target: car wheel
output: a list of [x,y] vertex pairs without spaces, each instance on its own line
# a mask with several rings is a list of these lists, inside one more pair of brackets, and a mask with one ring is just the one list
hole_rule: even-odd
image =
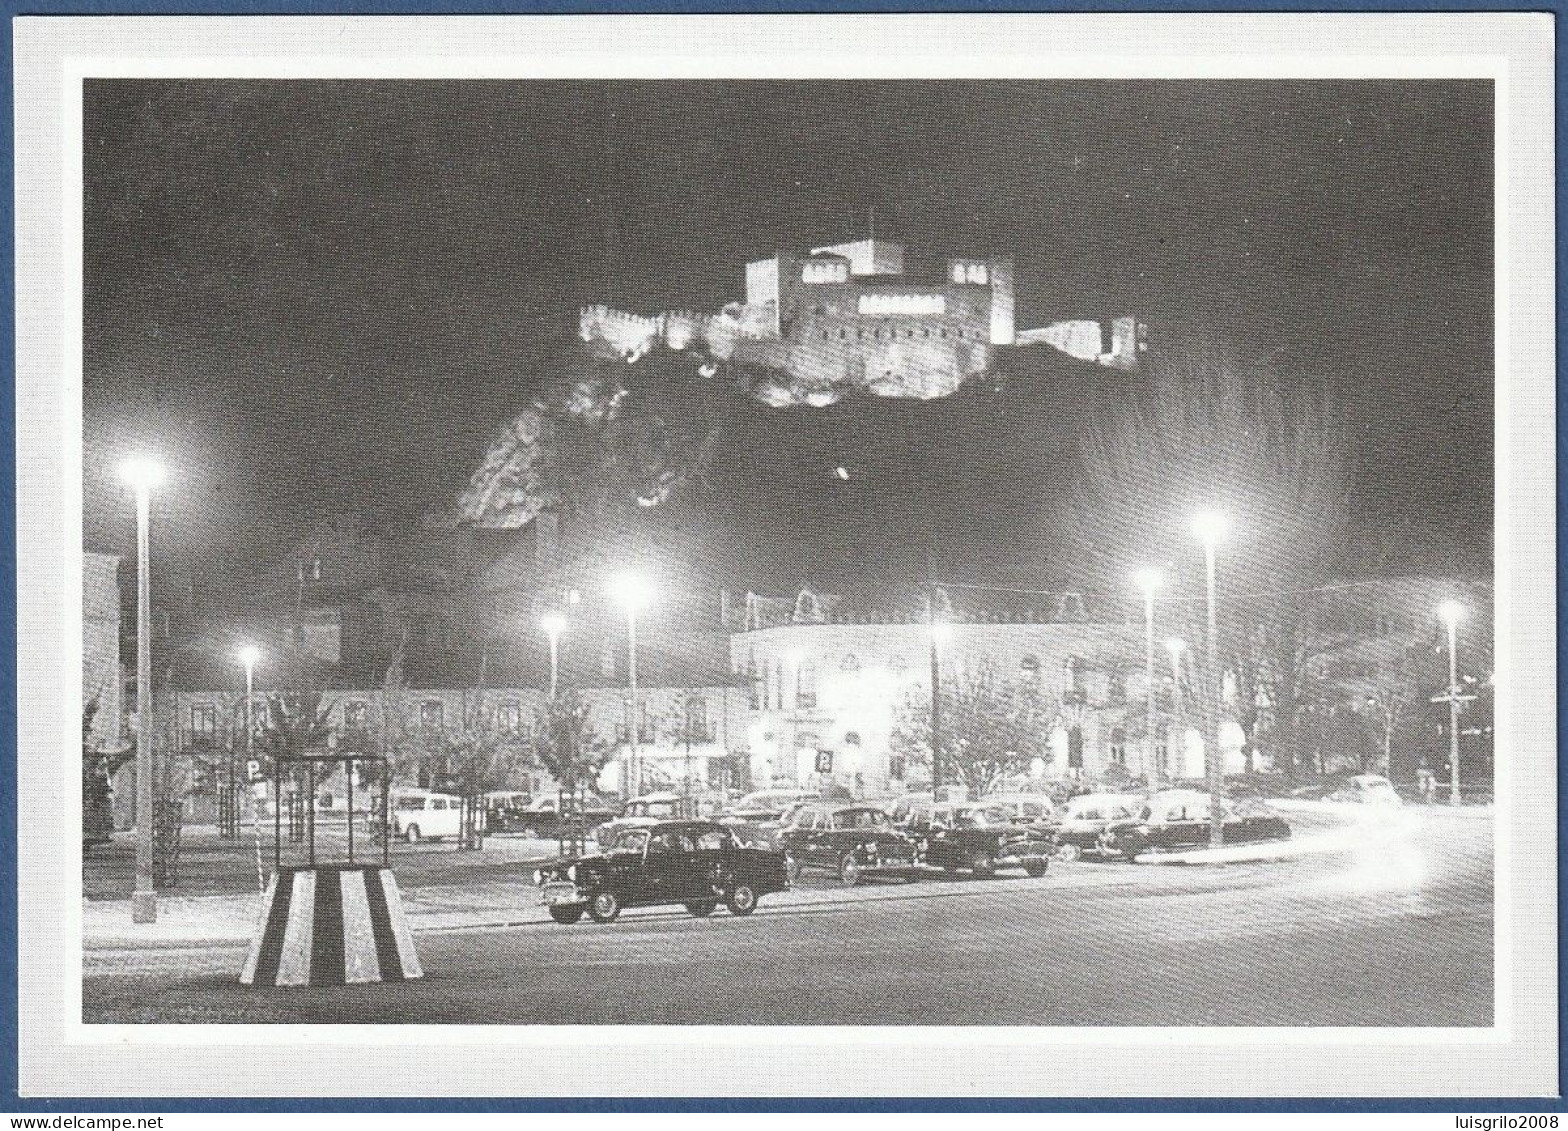
[[1038,877],[1044,875],[1048,868],[1048,860],[1043,857],[1029,857],[1024,862],[1024,868],[1027,875],[1031,877]]
[[758,898],[754,890],[750,885],[742,883],[731,888],[726,898],[726,905],[731,914],[738,916],[745,916],[750,914],[755,910]]
[[786,876],[790,883],[793,884],[799,881],[802,869],[798,860],[792,855],[786,853],[785,860],[785,868]]
[[622,908],[618,896],[613,892],[605,890],[597,893],[591,897],[588,907],[589,914],[597,923],[608,923],[617,918]]
[[585,909],[580,905],[563,905],[561,906],[550,906],[549,913],[554,922],[564,925],[572,925],[580,921]]
[[995,864],[994,859],[990,853],[982,851],[974,856],[970,863],[971,872],[977,878],[988,878],[995,873]]
[[1056,854],[1062,862],[1074,862],[1080,859],[1083,851],[1079,845],[1070,842],[1058,846]]
[[861,882],[863,871],[861,866],[852,853],[845,855],[841,861],[839,872],[842,882],[847,886],[855,886]]
[[715,901],[686,902],[685,906],[688,912],[695,917],[705,918],[713,914],[717,905]]
[[415,844],[419,843],[421,837],[419,828],[417,824],[411,824],[405,832],[405,840],[410,844]]

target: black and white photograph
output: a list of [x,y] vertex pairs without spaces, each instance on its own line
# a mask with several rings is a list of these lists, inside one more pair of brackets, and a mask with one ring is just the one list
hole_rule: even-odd
[[978,1030],[1261,1032],[1474,1041],[1507,1026],[1508,789],[1522,759],[1555,766],[1555,748],[1509,746],[1498,444],[1502,431],[1499,84],[1484,74],[856,77],[227,75],[90,73],[80,80],[80,858],[78,1023],[83,1031],[221,1027],[485,1027],[488,1033],[664,1028]]

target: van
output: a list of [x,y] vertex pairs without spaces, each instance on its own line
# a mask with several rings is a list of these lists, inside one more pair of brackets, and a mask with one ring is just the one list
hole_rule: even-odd
[[393,791],[389,801],[392,835],[413,844],[425,839],[433,840],[460,836],[462,817],[462,799],[456,796],[420,790]]

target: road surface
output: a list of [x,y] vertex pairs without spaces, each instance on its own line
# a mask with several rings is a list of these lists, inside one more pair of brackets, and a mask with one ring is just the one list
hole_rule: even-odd
[[236,984],[243,946],[106,950],[86,955],[83,1018],[88,1022],[199,1022],[1114,1025],[1487,1026],[1492,1017],[1492,826],[1490,817],[1410,810],[1412,826],[1400,836],[1369,836],[1357,851],[1334,851],[1274,862],[1211,867],[1082,862],[1056,866],[1043,878],[938,879],[844,890],[828,878],[809,877],[795,890],[766,898],[750,918],[693,919],[678,907],[628,911],[616,924],[553,925],[528,904],[512,925],[421,931],[416,938],[427,976],[418,982],[348,987],[250,988]]

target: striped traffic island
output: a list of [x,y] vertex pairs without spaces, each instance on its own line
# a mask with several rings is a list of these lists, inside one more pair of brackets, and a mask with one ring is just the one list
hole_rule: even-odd
[[423,975],[394,875],[386,866],[352,864],[281,866],[273,874],[240,980],[242,984],[267,986],[340,985],[416,979]]

